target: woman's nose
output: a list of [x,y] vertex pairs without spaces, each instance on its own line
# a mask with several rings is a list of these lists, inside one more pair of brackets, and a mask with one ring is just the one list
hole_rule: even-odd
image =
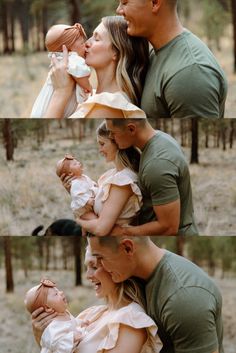
[[88,280],[91,280],[93,277],[95,271],[92,269],[87,269],[86,276]]
[[89,48],[91,44],[91,38],[89,38],[85,43],[85,48]]

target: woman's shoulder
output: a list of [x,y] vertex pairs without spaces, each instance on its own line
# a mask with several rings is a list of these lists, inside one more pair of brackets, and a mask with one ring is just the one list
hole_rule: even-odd
[[157,330],[156,324],[155,323],[151,317],[147,315],[145,311],[138,303],[134,302],[133,302],[128,305],[121,308],[115,311],[114,314],[111,319],[111,324],[114,323],[123,324],[137,329],[144,328],[148,328],[153,336],[156,334]]
[[138,181],[138,177],[137,174],[130,169],[129,168],[125,168],[121,170],[119,170],[113,169],[111,172],[106,174],[106,178],[105,183],[108,184],[113,184],[119,186],[123,186],[133,184],[137,182]]
[[105,305],[94,305],[96,306],[92,306],[84,310],[78,315],[76,319],[79,320],[94,320],[94,318],[99,316],[101,314],[106,310],[107,310],[107,306]]
[[98,117],[97,113],[103,112],[107,110],[107,114],[116,111],[122,113],[122,118],[145,118],[146,116],[144,112],[138,107],[132,103],[130,101],[126,94],[118,91],[119,92],[108,92],[96,93],[90,96],[86,101],[79,105],[77,111],[70,118],[84,118],[88,117],[93,118],[92,113],[94,113],[94,117]]

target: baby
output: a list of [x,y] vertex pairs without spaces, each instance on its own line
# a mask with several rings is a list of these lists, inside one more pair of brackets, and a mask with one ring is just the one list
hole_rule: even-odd
[[60,178],[62,174],[74,176],[77,178],[72,180],[71,184],[70,193],[72,200],[71,204],[71,208],[73,212],[75,218],[80,217],[88,212],[93,211],[94,198],[95,198],[97,191],[97,184],[93,181],[87,176],[83,174],[83,168],[82,164],[71,155],[67,154],[64,158],[58,161],[57,164],[56,173]]
[[24,302],[27,309],[30,313],[43,306],[46,312],[49,308],[55,310],[58,314],[43,332],[40,343],[41,349],[41,353],[50,353],[54,352],[61,353],[69,353],[76,352],[76,348],[85,334],[85,327],[89,324],[73,317],[67,309],[67,302],[63,292],[57,289],[55,283],[48,279],[43,279],[40,284],[27,291]]
[[[76,23],[74,26],[70,26],[62,24],[55,25],[50,28],[46,35],[45,44],[49,52],[48,55],[50,59],[54,53],[58,60],[63,60],[62,46],[65,44],[69,52],[68,65],[67,72],[71,75],[76,82],[75,89],[64,111],[64,118],[68,117],[76,110],[78,103],[84,102],[87,98],[92,89],[89,82],[90,68],[86,65],[84,57],[85,55],[85,45],[86,35],[84,29],[80,24]],[[47,109],[53,94],[53,87],[49,71],[47,79],[36,100],[33,106],[31,114],[31,118],[42,118]]]

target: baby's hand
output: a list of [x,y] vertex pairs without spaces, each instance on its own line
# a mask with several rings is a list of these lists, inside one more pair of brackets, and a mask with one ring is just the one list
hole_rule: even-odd
[[76,331],[74,334],[74,344],[75,346],[79,344],[82,340],[84,335],[83,335],[82,331]]
[[94,198],[90,198],[87,202],[87,205],[92,206],[94,205]]
[[89,320],[84,320],[81,322],[81,326],[82,328],[85,327],[89,326],[90,322]]

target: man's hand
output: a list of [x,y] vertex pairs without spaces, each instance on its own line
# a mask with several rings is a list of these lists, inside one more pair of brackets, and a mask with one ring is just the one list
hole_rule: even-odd
[[51,309],[48,309],[46,312],[43,307],[40,307],[33,312],[31,316],[32,323],[33,333],[38,344],[40,344],[41,337],[44,330],[52,321],[57,315],[57,313]]

